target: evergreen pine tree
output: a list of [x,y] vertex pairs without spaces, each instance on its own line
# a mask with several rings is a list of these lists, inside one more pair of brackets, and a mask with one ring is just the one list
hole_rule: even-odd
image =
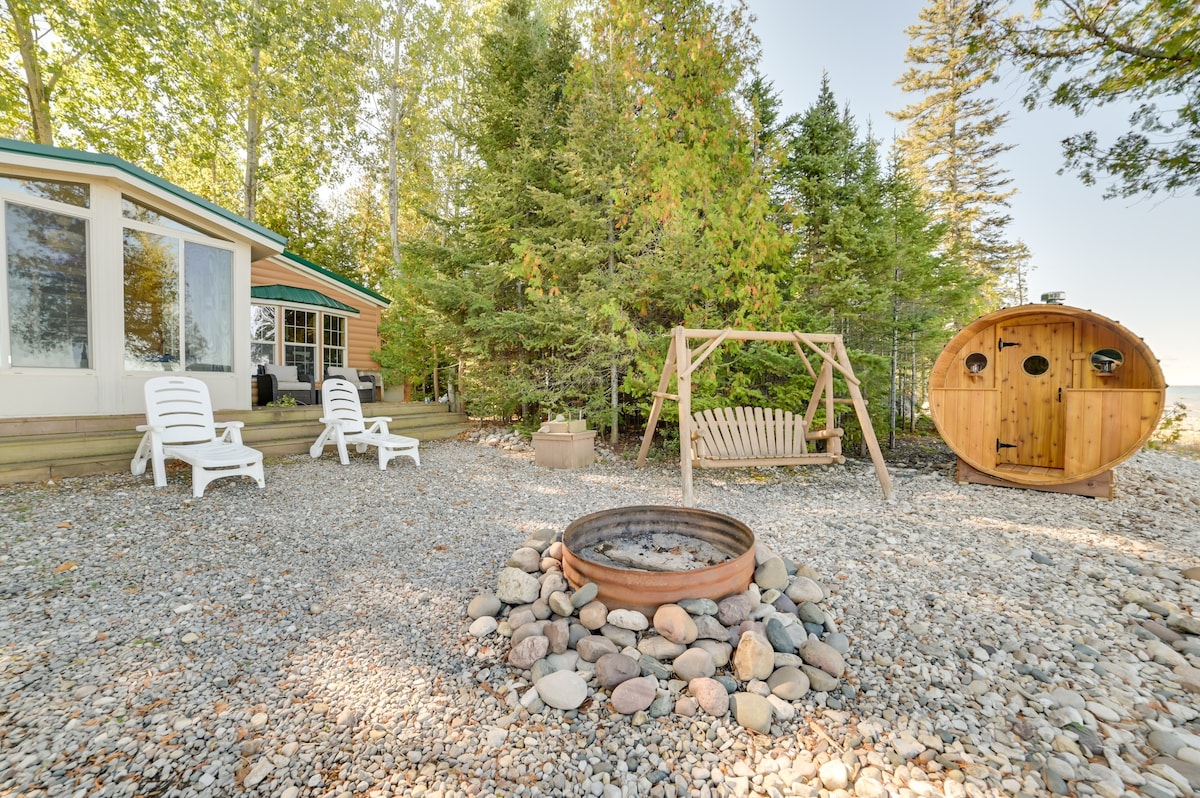
[[881,178],[877,144],[869,138],[860,139],[855,121],[848,111],[840,111],[826,75],[815,103],[791,122],[786,161],[781,169],[780,188],[800,217],[799,244],[788,289],[795,310],[804,316],[790,320],[791,327],[852,335],[864,322],[882,315],[886,295],[885,264],[880,251],[884,240]]
[[[786,124],[787,158],[780,169],[777,193],[796,213],[799,236],[791,273],[786,283],[791,314],[787,328],[843,334],[865,392],[870,395],[912,394],[913,373],[928,362],[924,349],[919,358],[909,358],[913,341],[944,340],[941,327],[961,306],[971,284],[954,267],[954,262],[936,255],[942,229],[933,223],[907,173],[894,161],[885,172],[880,161],[878,141],[861,133],[849,110],[840,110],[826,75],[814,104]],[[869,405],[876,429],[889,429],[888,403],[878,401]],[[793,377],[802,396],[807,389],[804,380]],[[856,424],[847,418],[842,421],[851,430]],[[902,377],[908,378],[899,391],[895,387]],[[899,368],[902,348],[905,369]]]
[[910,123],[900,142],[910,172],[931,198],[936,218],[944,224],[943,255],[963,263],[969,272],[981,279],[980,306],[972,309],[970,316],[1015,301],[1023,301],[1030,254],[1023,242],[1009,238],[1009,200],[1016,191],[997,159],[1014,145],[1002,143],[997,136],[1008,117],[985,92],[995,75],[999,60],[997,53],[971,46],[977,29],[986,21],[979,18],[982,6],[972,0],[930,0],[920,13],[920,22],[907,30],[911,40],[905,60],[912,65],[897,82],[906,92],[922,95],[920,100],[891,115],[898,120]]
[[414,283],[447,324],[446,337],[465,361],[469,392],[477,402],[474,411],[507,417],[514,413],[536,416],[542,407],[558,405],[557,376],[551,373],[556,352],[581,336],[570,316],[571,308],[555,303],[533,301],[542,290],[543,266],[534,250],[557,221],[543,206],[541,197],[563,191],[555,154],[564,145],[564,128],[568,113],[564,87],[578,46],[565,17],[551,24],[528,0],[509,0],[500,9],[480,48],[478,64],[471,74],[470,126],[460,133],[478,160],[466,178],[463,215],[448,229],[444,245],[437,237],[425,241],[418,258],[437,265],[435,276]]
[[888,428],[893,435],[899,428],[914,428],[926,389],[928,372],[941,349],[953,334],[953,323],[967,315],[979,288],[978,280],[967,274],[960,261],[946,257],[938,251],[945,232],[924,202],[921,191],[909,174],[898,152],[892,151],[883,185],[883,199],[890,249],[888,256],[892,269],[889,291],[890,316],[884,341],[890,365],[888,388],[890,414]]
[[[617,270],[617,292],[632,329],[626,339],[636,348],[636,359],[624,387],[645,401],[656,387],[670,328],[682,324],[693,327],[773,327],[781,312],[775,278],[786,263],[790,246],[774,217],[768,174],[758,147],[757,120],[747,112],[746,94],[758,50],[742,3],[719,3],[708,0],[672,0],[647,6],[639,0],[608,0],[602,18],[614,31],[614,57],[627,81],[622,94],[626,99],[625,121],[634,145],[632,171],[623,200],[628,210],[621,219],[624,267]],[[721,382],[727,400],[738,397],[739,386]],[[706,374],[697,374],[693,389],[704,394]],[[719,369],[723,354],[712,358],[710,376]]]

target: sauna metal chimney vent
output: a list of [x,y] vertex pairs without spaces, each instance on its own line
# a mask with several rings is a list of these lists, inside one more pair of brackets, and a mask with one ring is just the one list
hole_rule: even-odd
[[1046,304],[1051,304],[1062,305],[1065,301],[1065,292],[1061,291],[1054,291],[1041,294],[1041,301]]

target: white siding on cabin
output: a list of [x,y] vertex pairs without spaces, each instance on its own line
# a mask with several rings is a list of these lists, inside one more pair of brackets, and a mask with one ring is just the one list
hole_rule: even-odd
[[[88,219],[89,369],[8,367],[6,351],[0,366],[0,418],[29,418],[49,416],[130,414],[144,411],[143,384],[161,372],[126,371],[124,360],[124,287],[121,197],[124,193],[157,210],[176,217],[219,240],[219,245],[232,250],[233,371],[229,373],[194,373],[208,384],[215,409],[246,409],[250,408],[249,315],[236,309],[250,306],[251,245],[263,250],[264,240],[252,238],[246,231],[151,184],[129,178],[115,169],[85,163],[75,167],[58,159],[4,154],[0,159],[0,171],[35,178],[90,183],[91,209],[73,208],[68,212]],[[40,205],[39,201],[5,191],[0,196],[23,204]],[[7,303],[1,304],[7,317]]]

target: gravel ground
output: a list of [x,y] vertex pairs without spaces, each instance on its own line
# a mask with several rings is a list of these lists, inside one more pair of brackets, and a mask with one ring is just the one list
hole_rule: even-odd
[[728,716],[626,717],[598,698],[575,710],[527,712],[518,697],[529,690],[529,674],[506,666],[507,640],[469,635],[466,603],[492,590],[510,554],[534,533],[557,532],[585,512],[636,504],[679,504],[678,463],[653,463],[640,471],[615,455],[571,473],[538,468],[529,448],[494,440],[423,443],[420,468],[402,458],[380,473],[371,453],[346,465],[300,456],[268,464],[264,491],[245,480],[220,480],[193,501],[188,472],[172,469],[166,489],[127,474],[0,488],[0,796],[162,795],[367,796],[583,795],[960,796],[1029,794],[1191,796],[1200,786],[1200,461],[1146,451],[1118,468],[1115,501],[955,484],[945,460],[917,457],[892,468],[899,499],[885,504],[868,462],[821,468],[698,472],[698,506],[735,516],[776,552],[816,570],[830,593],[827,605],[851,643],[842,688],[796,699],[794,717],[777,719],[769,734],[749,733]]

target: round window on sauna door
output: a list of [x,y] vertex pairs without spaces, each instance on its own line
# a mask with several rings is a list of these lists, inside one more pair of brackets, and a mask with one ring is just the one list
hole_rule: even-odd
[[1101,375],[1108,375],[1113,373],[1124,364],[1124,355],[1118,350],[1109,348],[1105,348],[1093,352],[1090,360],[1092,368]]
[[1040,376],[1046,373],[1049,369],[1050,365],[1049,360],[1044,356],[1037,353],[1026,358],[1023,362],[1022,367],[1026,374],[1033,376]]
[[968,372],[973,375],[981,373],[988,365],[988,358],[983,354],[978,352],[974,352],[965,357],[965,366]]

